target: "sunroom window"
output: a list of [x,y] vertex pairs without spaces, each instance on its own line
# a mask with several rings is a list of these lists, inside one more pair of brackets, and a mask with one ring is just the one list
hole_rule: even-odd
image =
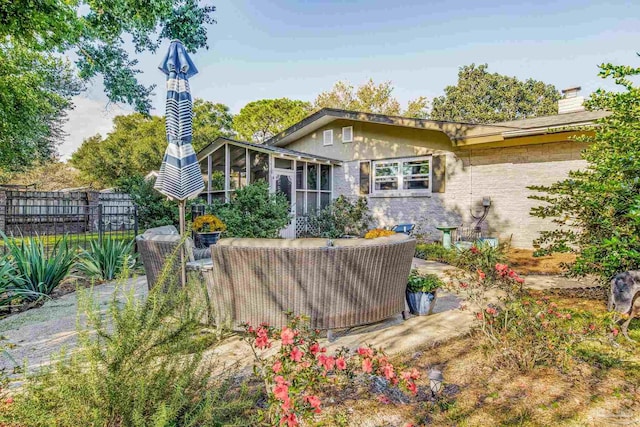
[[375,161],[373,163],[373,194],[409,194],[419,192],[431,192],[431,156],[426,156],[422,157]]

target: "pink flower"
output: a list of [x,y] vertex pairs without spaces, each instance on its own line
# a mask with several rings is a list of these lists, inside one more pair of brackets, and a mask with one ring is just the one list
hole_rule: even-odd
[[313,343],[309,348],[310,352],[314,355],[315,355],[320,351],[320,347],[318,343],[316,342],[317,343]]
[[280,419],[280,425],[285,425],[288,427],[295,427],[299,426],[299,423],[295,414],[296,413],[290,412],[285,416]]
[[281,330],[281,335],[282,345],[289,345],[293,344],[293,340],[295,336],[295,335],[294,331],[289,328],[285,327]]
[[286,413],[290,411],[292,409],[291,400],[289,397],[286,397],[281,405],[281,407],[282,411]]
[[465,289],[469,287],[469,284],[467,283],[462,282],[458,285],[463,289]]
[[285,401],[285,400],[289,399],[288,390],[288,385],[285,383],[280,383],[275,386],[273,391],[274,395],[275,398],[281,401]]
[[407,389],[414,395],[418,394],[417,393],[417,385],[412,381],[411,381],[407,383]]
[[284,378],[283,376],[279,375],[275,377],[274,376],[274,381],[278,384],[288,384],[288,383]]
[[373,369],[373,367],[372,360],[368,358],[364,358],[362,361],[362,368],[363,372],[367,373],[371,373]]
[[476,271],[481,280],[484,280],[486,276],[484,272],[480,269],[477,269]]
[[319,357],[319,361],[322,366],[328,371],[331,371],[335,366],[336,362],[334,358],[335,357],[321,355],[321,357]]
[[359,355],[363,356],[372,357],[373,355],[373,350],[369,348],[363,347],[357,349],[357,351]]
[[384,395],[379,395],[377,398],[378,401],[384,404],[389,404],[390,402],[390,400]]
[[258,336],[255,340],[255,345],[257,348],[262,349],[270,347],[271,345],[267,337],[265,336]]
[[316,413],[320,413],[321,411],[320,404],[321,406],[321,401],[317,396],[313,395],[309,396],[305,396],[304,399],[310,405],[314,408],[314,412]]
[[277,361],[273,364],[272,368],[274,373],[279,373],[282,369],[282,363],[281,361]]
[[346,368],[346,362],[343,357],[338,357],[336,360],[336,366],[338,370],[345,370]]
[[394,370],[393,365],[389,364],[387,364],[383,366],[382,371],[383,375],[389,380],[395,377],[395,373]]
[[480,251],[475,245],[471,247],[470,250],[473,254],[477,254],[481,252]]
[[616,328],[614,328],[612,332],[614,337],[615,337],[619,334],[619,330]]
[[494,317],[497,313],[497,310],[495,308],[491,307],[490,307],[486,309],[487,314],[494,315]]
[[410,371],[406,371],[402,372],[401,376],[403,380],[408,381],[414,379],[412,380],[418,379],[420,378],[420,374],[418,370],[414,368]]
[[290,355],[291,360],[295,361],[296,362],[300,362],[304,354],[305,353],[298,348],[299,347],[294,347],[291,352]]

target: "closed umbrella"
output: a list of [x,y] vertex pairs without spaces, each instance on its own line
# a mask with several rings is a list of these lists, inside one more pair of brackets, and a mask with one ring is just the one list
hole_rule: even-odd
[[[180,232],[183,236],[185,232],[185,210],[186,200],[195,197],[204,190],[204,183],[196,155],[191,143],[192,137],[192,103],[188,79],[198,72],[182,43],[178,40],[172,40],[167,53],[159,68],[166,76],[167,95],[166,100],[166,131],[168,146],[154,187],[163,194],[179,202],[179,212]],[[186,276],[183,254],[182,271],[183,284]]]

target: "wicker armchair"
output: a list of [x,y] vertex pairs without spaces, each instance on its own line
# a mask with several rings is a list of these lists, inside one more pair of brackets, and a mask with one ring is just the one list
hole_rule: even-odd
[[219,322],[236,327],[245,322],[256,325],[264,322],[277,327],[283,327],[287,321],[285,312],[290,311],[296,315],[303,314],[309,316],[311,327],[318,329],[338,329],[373,323],[404,312],[406,285],[416,244],[415,240],[405,235],[395,235],[390,237],[370,240],[358,239],[339,239],[330,242],[335,246],[327,246],[326,242],[310,242],[306,246],[304,241],[322,239],[300,239],[289,242],[276,243],[281,247],[268,246],[272,243],[256,241],[255,246],[250,242],[227,245],[224,238],[211,248],[213,264],[204,274],[213,311]]
[[[140,255],[147,279],[149,289],[151,289],[158,281],[166,262],[177,251],[181,238],[174,226],[164,226],[153,229],[149,229],[143,234],[136,237],[136,243],[138,251]],[[193,261],[210,257],[210,249],[194,249],[192,240],[187,238],[185,242],[187,253],[188,261]],[[173,258],[173,265],[169,268],[171,280],[180,280],[180,263],[181,259],[179,254]]]

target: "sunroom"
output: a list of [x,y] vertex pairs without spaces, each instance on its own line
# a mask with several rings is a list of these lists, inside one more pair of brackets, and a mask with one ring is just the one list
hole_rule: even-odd
[[294,238],[302,233],[306,216],[329,205],[333,197],[333,167],[342,163],[333,159],[303,153],[278,147],[268,146],[220,137],[197,154],[206,187],[199,197],[206,203],[211,203],[215,200],[225,201],[231,198],[234,191],[248,184],[262,180],[268,182],[272,192],[283,192],[290,204],[293,221],[281,233],[281,237]]

